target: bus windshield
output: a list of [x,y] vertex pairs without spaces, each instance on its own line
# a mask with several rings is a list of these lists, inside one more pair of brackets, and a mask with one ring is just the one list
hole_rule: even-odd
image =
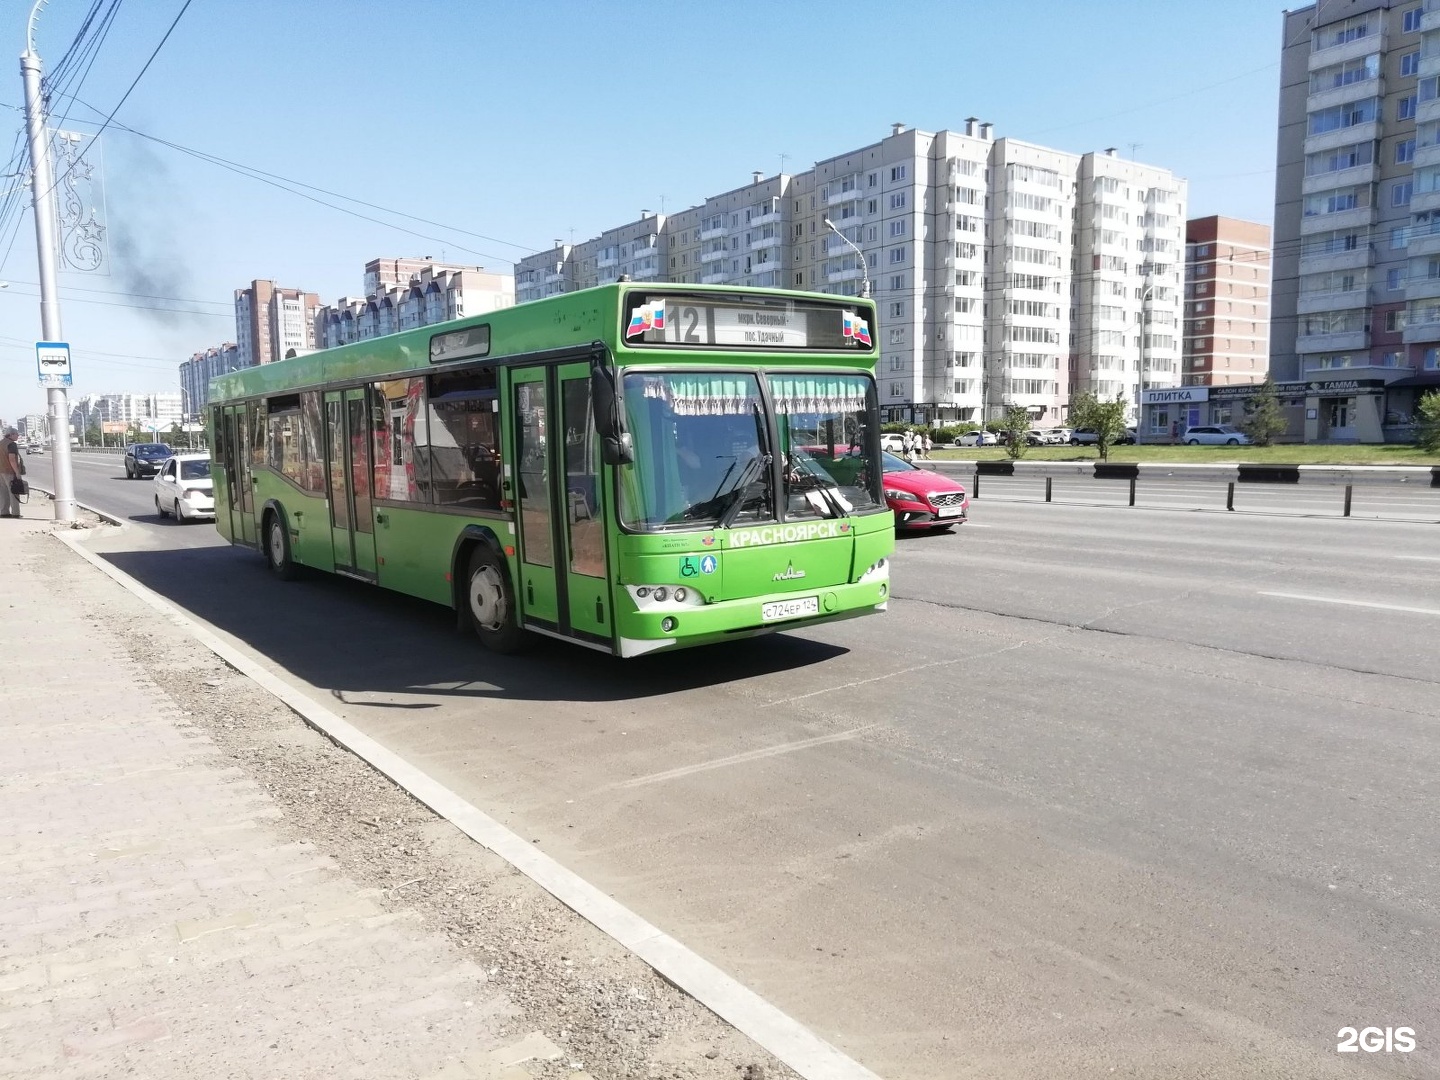
[[[620,503],[623,520],[631,529],[711,528],[776,519],[772,464],[778,448],[772,447],[758,378],[755,374],[714,372],[654,373],[629,372],[623,387],[629,429],[635,441],[636,462],[621,471]],[[867,420],[874,407],[873,384],[866,375],[812,374],[768,374],[767,387],[776,411],[783,490],[779,501],[787,518],[841,517],[880,509],[879,473],[871,461]]]

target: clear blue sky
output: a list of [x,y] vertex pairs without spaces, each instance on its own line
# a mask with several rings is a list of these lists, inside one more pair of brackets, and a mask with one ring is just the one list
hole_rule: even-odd
[[[1111,146],[1190,180],[1190,212],[1271,222],[1282,5],[1261,0],[1068,0],[1004,5],[988,0],[673,3],[428,0],[402,5],[354,0],[195,0],[114,119],[147,135],[385,209],[377,210],[310,191],[344,213],[112,127],[101,139],[110,244],[108,274],[61,274],[62,317],[77,371],[73,393],[178,391],[177,364],[196,351],[234,338],[233,290],[261,277],[318,293],[324,303],[361,291],[363,264],[371,257],[425,255],[497,269],[560,238],[581,241],[648,210],[676,211],[749,181],[752,170],[802,172],[818,160],[879,140],[896,120],[923,130],[958,129],[971,114],[994,123],[995,133],[1079,153]],[[41,335],[33,225],[28,210],[0,234],[0,390],[0,418],[45,411],[31,343]],[[184,0],[134,0],[122,7],[76,98],[51,105],[71,129],[90,132],[115,107],[184,4]],[[36,48],[51,71],[70,44],[92,0],[54,0],[40,19]],[[15,62],[0,83],[0,150],[23,128],[21,77]],[[31,0],[10,0],[0,16],[0,38],[18,58]],[[403,219],[397,209],[439,224]]]

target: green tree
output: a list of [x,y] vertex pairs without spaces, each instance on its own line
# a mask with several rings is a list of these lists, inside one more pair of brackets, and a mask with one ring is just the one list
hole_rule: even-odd
[[1126,400],[1122,393],[1112,401],[1104,401],[1090,391],[1082,391],[1071,400],[1069,419],[1073,427],[1091,428],[1096,432],[1099,455],[1102,460],[1107,460],[1110,447],[1125,435]]
[[1007,455],[1012,461],[1021,458],[1029,446],[1026,436],[1031,427],[1030,415],[1025,408],[1018,406],[1010,406],[999,422],[998,432],[1003,435]]
[[1275,437],[1288,431],[1288,424],[1281,409],[1275,382],[1268,374],[1259,392],[1246,403],[1244,418],[1238,425],[1256,446],[1270,446]]
[[1417,416],[1415,424],[1416,443],[1419,448],[1431,452],[1440,451],[1440,391],[1428,391],[1417,405]]

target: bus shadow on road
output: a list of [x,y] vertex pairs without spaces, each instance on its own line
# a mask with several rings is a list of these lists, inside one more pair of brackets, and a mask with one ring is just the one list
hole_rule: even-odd
[[272,577],[259,555],[232,546],[175,549],[97,552],[99,556],[187,612],[234,637],[296,677],[348,704],[379,708],[422,709],[458,699],[575,702],[602,702],[641,699],[821,664],[849,653],[845,647],[782,633],[626,661],[573,644],[537,636],[531,649],[515,657],[489,653],[472,634],[457,631],[454,611],[435,604],[321,572],[287,583]]

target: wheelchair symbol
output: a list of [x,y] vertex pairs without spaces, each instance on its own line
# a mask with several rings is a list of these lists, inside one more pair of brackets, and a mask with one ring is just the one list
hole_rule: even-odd
[[680,569],[680,575],[683,577],[691,577],[696,576],[699,571],[691,557],[687,556],[682,558]]

